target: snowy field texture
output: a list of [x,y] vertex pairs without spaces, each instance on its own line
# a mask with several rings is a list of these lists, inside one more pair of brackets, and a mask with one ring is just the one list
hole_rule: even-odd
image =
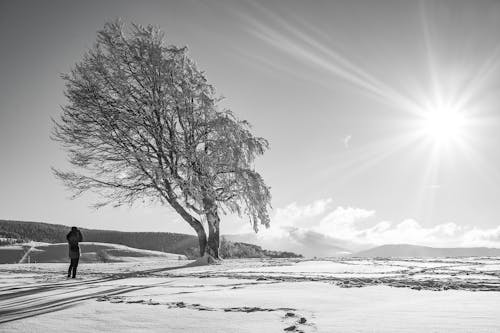
[[500,258],[462,258],[385,260],[348,258],[316,261],[291,259],[284,260],[226,260],[218,265],[189,267],[190,261],[167,259],[160,261],[113,263],[85,263],[80,265],[78,279],[65,279],[67,265],[61,263],[0,265],[0,332],[279,332],[500,332]]

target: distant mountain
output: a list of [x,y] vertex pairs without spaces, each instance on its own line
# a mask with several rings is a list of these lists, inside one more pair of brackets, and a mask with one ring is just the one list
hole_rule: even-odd
[[[198,240],[196,236],[184,234],[163,232],[123,232],[119,231],[90,229],[80,228],[82,232],[85,242],[92,242],[116,244],[124,245],[133,248],[157,251],[176,254],[185,255],[191,258],[199,256],[198,244]],[[66,234],[71,230],[69,226],[37,222],[14,221],[6,220],[0,220],[0,246],[2,243],[2,238],[9,239],[16,239],[24,241],[32,241],[50,243],[66,243]],[[266,257],[300,257],[300,255],[291,252],[273,251],[265,250],[256,245],[222,240],[220,253],[223,258]]]
[[355,253],[351,256],[358,257],[472,257],[476,256],[480,257],[493,256],[500,256],[500,249],[496,248],[477,247],[467,248],[438,248],[404,244],[392,244],[388,245],[384,245]]

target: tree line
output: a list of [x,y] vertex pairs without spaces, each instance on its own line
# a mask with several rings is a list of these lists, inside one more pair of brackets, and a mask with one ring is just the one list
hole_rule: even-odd
[[[135,248],[165,252],[185,255],[189,258],[195,258],[199,256],[198,237],[185,234],[162,232],[126,232],[107,230],[101,230],[80,228],[86,242],[94,242],[119,244]],[[34,241],[52,243],[66,243],[66,235],[69,231],[70,227],[64,225],[60,225],[37,222],[31,222],[0,220],[0,238],[4,238],[15,239],[25,241]],[[245,243],[228,241],[222,236],[220,248],[220,256],[223,258],[292,258],[301,256],[295,253],[279,251],[271,251],[263,249],[259,246]]]

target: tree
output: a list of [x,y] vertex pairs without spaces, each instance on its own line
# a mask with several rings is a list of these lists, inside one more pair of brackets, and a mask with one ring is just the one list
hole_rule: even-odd
[[[138,200],[169,205],[197,232],[201,256],[207,253],[215,258],[219,258],[220,216],[228,212],[247,216],[256,233],[259,225],[269,226],[270,189],[252,166],[256,156],[263,154],[268,147],[268,141],[252,134],[248,122],[240,120],[229,110],[220,107],[221,98],[216,96],[214,87],[208,83],[205,75],[188,56],[186,47],[167,46],[163,32],[152,26],[144,27],[132,24],[127,31],[120,21],[105,24],[103,31],[99,31],[96,43],[70,71],[62,77],[65,82],[65,93],[68,103],[63,107],[60,119],[54,120],[52,138],[60,143],[69,155],[69,162],[76,170],[64,171],[53,169],[54,173],[77,197],[87,191],[97,192],[104,200],[94,206],[133,204]],[[204,226],[205,222],[208,228],[208,238]]]

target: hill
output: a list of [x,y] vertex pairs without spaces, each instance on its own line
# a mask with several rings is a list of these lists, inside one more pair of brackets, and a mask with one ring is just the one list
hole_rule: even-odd
[[[84,241],[89,242],[94,242],[118,244],[124,245],[135,248],[166,252],[170,253],[183,254],[186,249],[197,246],[198,242],[195,236],[177,233],[157,232],[125,232],[109,230],[101,230],[80,228],[84,236]],[[70,229],[69,226],[48,223],[0,220],[0,237],[5,237],[21,239],[25,241],[30,241],[50,243],[66,243],[66,236]]]
[[[198,240],[196,236],[176,233],[160,232],[123,232],[119,231],[90,229],[80,228],[84,237],[85,242],[107,243],[124,245],[133,248],[164,252],[176,254],[185,255],[191,258],[198,256]],[[49,243],[66,243],[66,234],[70,231],[70,226],[37,222],[14,221],[6,220],[0,220],[0,238],[17,239],[18,241],[25,242],[31,241]],[[233,242],[222,239],[220,253],[223,258],[274,257],[299,257],[301,256],[291,252],[271,251],[263,250],[260,246],[238,242]]]
[[[174,254],[155,251],[131,248],[126,246],[114,244],[82,242],[80,245],[81,256],[79,261],[83,263],[102,262],[120,262],[149,261],[169,259],[172,260],[179,260],[186,259],[185,255]],[[24,243],[0,247],[0,264],[11,263],[68,263],[68,248],[66,243],[48,244],[50,243]]]
[[404,244],[390,244],[380,246],[353,254],[354,257],[475,257],[500,256],[500,249],[496,248],[477,247],[467,248],[438,248]]

